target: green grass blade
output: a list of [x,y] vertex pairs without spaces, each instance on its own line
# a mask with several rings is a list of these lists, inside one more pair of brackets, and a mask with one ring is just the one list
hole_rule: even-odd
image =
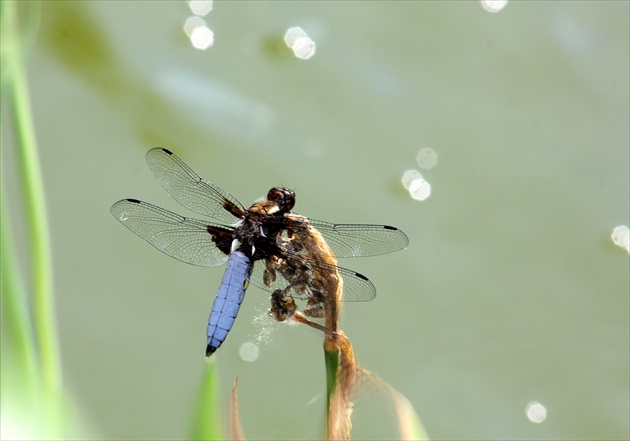
[[[10,229],[9,208],[3,192],[2,208],[3,260],[2,304],[8,308],[1,313],[10,322],[2,326],[8,333],[3,336],[3,373],[4,385],[10,384],[9,391],[2,390],[3,412],[9,407],[15,417],[17,425],[48,438],[63,438],[67,431],[67,407],[61,393],[59,354],[53,304],[51,257],[47,215],[36,140],[31,111],[22,45],[28,38],[22,30],[35,28],[18,20],[19,12],[26,12],[27,20],[37,17],[32,8],[39,8],[38,2],[1,1],[0,5],[2,81],[2,107],[3,128],[6,121],[13,125],[13,132],[16,140],[15,149],[18,165],[17,176],[25,211],[24,223],[30,247],[27,253],[29,268],[25,271],[32,279],[30,284],[23,281],[17,268],[15,251],[5,238],[13,237],[14,232]],[[19,359],[6,359],[5,344],[12,348]],[[14,390],[20,383],[32,390],[26,395]],[[27,293],[25,286],[32,288],[32,293]],[[26,372],[19,367],[24,365]]]
[[26,215],[27,233],[29,237],[33,290],[33,309],[35,333],[39,347],[43,377],[47,388],[54,391],[59,390],[60,376],[59,372],[58,349],[53,301],[50,242],[48,230],[48,223],[38,151],[33,123],[28,90],[16,22],[17,2],[3,2],[3,31],[9,34],[6,39],[3,34],[3,46],[9,46],[3,54],[3,60],[10,69],[8,90],[17,141],[17,145],[20,185],[24,192]]
[[25,288],[19,270],[15,264],[17,257],[11,235],[11,220],[6,205],[5,185],[2,185],[2,194],[0,198],[0,234],[1,240],[0,247],[1,299],[1,305],[0,316],[2,320],[2,361],[10,360],[17,372],[21,373],[20,378],[24,380],[20,386],[26,388],[25,392],[31,397],[34,391],[37,374],[35,355],[35,342],[31,326]]
[[220,390],[218,375],[216,369],[216,363],[213,358],[209,358],[206,365],[198,395],[192,410],[193,415],[193,419],[191,427],[191,439],[200,440],[220,440],[225,439],[222,429],[221,419]]
[[330,399],[334,389],[336,385],[337,376],[337,372],[339,364],[339,350],[335,350],[331,351],[324,349],[325,361],[326,374],[327,394],[327,413],[330,409]]

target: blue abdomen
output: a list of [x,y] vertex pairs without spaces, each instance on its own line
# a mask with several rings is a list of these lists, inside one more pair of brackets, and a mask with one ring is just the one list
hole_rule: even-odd
[[207,331],[207,341],[206,356],[212,355],[218,348],[222,344],[231,328],[237,315],[248,285],[252,270],[253,264],[250,258],[240,251],[236,250],[231,253],[227,262],[227,266],[211,311]]

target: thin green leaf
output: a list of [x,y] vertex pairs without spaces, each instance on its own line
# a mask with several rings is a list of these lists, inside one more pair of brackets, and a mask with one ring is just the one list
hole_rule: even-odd
[[192,411],[193,417],[190,439],[207,440],[218,440],[225,439],[221,426],[221,408],[219,403],[220,399],[220,388],[214,358],[208,358],[198,394]]

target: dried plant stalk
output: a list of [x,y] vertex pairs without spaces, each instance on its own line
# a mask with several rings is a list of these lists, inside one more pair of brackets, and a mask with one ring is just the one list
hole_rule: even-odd
[[240,420],[240,416],[238,406],[238,377],[236,377],[233,386],[230,401],[229,419],[230,427],[230,432],[232,435],[232,439],[236,441],[243,441],[246,439]]

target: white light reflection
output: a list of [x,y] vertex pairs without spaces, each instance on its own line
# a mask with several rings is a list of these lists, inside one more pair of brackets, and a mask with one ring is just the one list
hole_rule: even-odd
[[418,153],[416,157],[416,161],[421,168],[426,169],[431,169],[437,165],[438,158],[437,154],[433,149],[429,148],[422,148]]
[[197,26],[192,32],[190,36],[190,40],[193,47],[200,50],[204,50],[213,45],[214,41],[214,35],[212,31],[206,26]]
[[204,21],[201,17],[209,13],[213,7],[213,2],[210,0],[190,0],[188,4],[191,10],[196,15],[186,19],[184,26],[184,31],[189,38],[193,47],[199,50],[205,50],[213,45],[214,41],[214,33],[206,25]]
[[258,359],[259,355],[259,350],[258,346],[251,342],[246,342],[241,345],[239,351],[239,355],[243,361],[252,362]]
[[291,49],[295,43],[297,39],[302,38],[307,36],[305,32],[299,27],[293,27],[288,29],[285,33],[284,38],[286,45]]
[[190,8],[193,13],[199,16],[204,16],[212,11],[213,5],[213,0],[192,0],[188,3]]
[[414,180],[423,179],[422,175],[417,170],[413,169],[414,170],[409,170],[403,173],[403,175],[401,179],[401,182],[405,189],[409,189],[411,185]]
[[191,36],[193,32],[196,28],[206,26],[206,25],[205,21],[201,18],[197,16],[192,16],[188,18],[187,18],[184,25],[184,31],[188,37],[192,37]]
[[316,46],[314,41],[299,27],[292,27],[285,32],[284,39],[287,46],[292,49],[296,58],[305,59],[311,58],[316,53]]
[[416,170],[407,170],[403,175],[401,179],[401,183],[408,191],[411,197],[416,200],[423,201],[429,197],[431,193],[431,185],[422,177],[421,173]]
[[423,180],[418,180],[413,182],[409,189],[409,192],[412,198],[416,200],[423,201],[427,199],[431,194],[431,185],[427,182]]
[[507,4],[509,0],[481,0],[481,6],[487,11],[493,13],[497,13],[503,9]]
[[527,404],[525,411],[527,417],[531,422],[538,423],[542,423],[546,419],[547,415],[547,410],[545,406],[538,402],[534,401]]
[[308,37],[304,37],[298,39],[295,43],[292,48],[296,57],[300,59],[308,59],[312,57],[315,53],[315,48],[316,50],[315,43]]
[[618,246],[626,250],[630,255],[630,229],[626,226],[622,225],[614,228],[611,237],[612,241]]

